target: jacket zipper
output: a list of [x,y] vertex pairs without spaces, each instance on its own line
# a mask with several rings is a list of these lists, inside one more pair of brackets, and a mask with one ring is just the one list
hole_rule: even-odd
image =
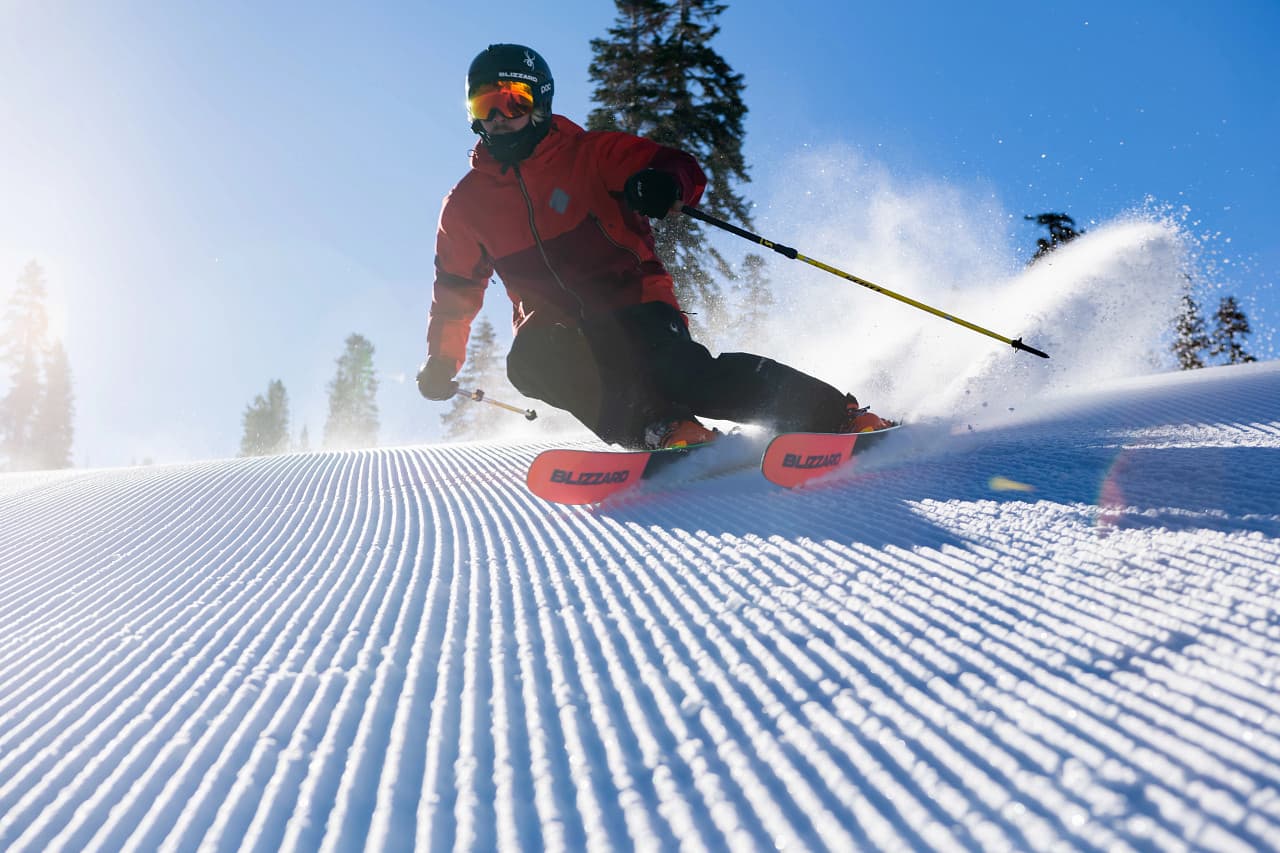
[[579,306],[579,315],[582,320],[586,320],[585,306],[581,298],[566,286],[551,263],[547,254],[536,225],[534,207],[518,164],[513,166],[519,187],[525,200],[531,232],[546,267],[561,289],[576,300]]
[[596,214],[592,213],[588,216],[595,224],[605,238],[616,248],[626,252],[635,258],[638,265],[642,263],[642,259],[638,253],[620,243],[610,235],[600,219]]

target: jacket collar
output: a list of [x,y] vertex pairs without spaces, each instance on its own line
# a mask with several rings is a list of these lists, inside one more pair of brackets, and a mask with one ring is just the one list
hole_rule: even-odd
[[[539,143],[530,156],[521,161],[518,165],[523,169],[531,167],[536,168],[539,164],[550,160],[558,150],[586,131],[570,120],[558,114],[553,114],[551,127],[546,137]],[[506,171],[501,163],[494,158],[482,141],[478,140],[470,153],[471,166],[474,170],[492,174],[500,174]]]

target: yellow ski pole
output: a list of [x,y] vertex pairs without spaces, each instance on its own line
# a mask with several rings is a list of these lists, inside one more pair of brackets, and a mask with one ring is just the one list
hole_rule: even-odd
[[689,205],[683,205],[682,213],[742,237],[792,259],[801,261],[831,274],[879,293],[1012,346],[1016,350],[1021,350],[1042,358],[1049,359],[1047,353],[1023,343],[1021,338],[1011,339],[975,324],[903,295],[894,292],[867,280],[801,254],[796,249],[778,244],[717,218]]

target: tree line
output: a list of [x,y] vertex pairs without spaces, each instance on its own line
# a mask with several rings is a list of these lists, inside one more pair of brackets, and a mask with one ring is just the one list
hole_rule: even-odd
[[[1173,320],[1173,338],[1170,348],[1181,370],[1202,368],[1214,364],[1234,364],[1255,362],[1256,358],[1247,351],[1245,339],[1253,332],[1246,313],[1232,294],[1220,297],[1212,329],[1208,328],[1201,306],[1194,296],[1192,277],[1184,274],[1186,282],[1179,312]],[[1077,230],[1075,220],[1065,213],[1047,212],[1024,218],[1048,229],[1050,236],[1037,238],[1037,250],[1029,262],[1034,264],[1062,245],[1085,233],[1083,229]]]
[[[322,443],[327,450],[375,446],[377,442],[379,415],[377,401],[378,381],[374,365],[375,348],[363,335],[353,333],[346,338],[343,352],[337,360],[335,373],[328,386],[328,414],[325,422]],[[281,379],[271,379],[264,394],[257,395],[242,414],[241,456],[264,456],[293,451],[304,452],[311,449],[308,428],[303,427],[296,441],[291,438],[291,417],[288,393]]]
[[1238,364],[1257,361],[1255,357],[1247,352],[1245,340],[1252,331],[1247,315],[1232,295],[1222,296],[1213,317],[1213,328],[1209,331],[1201,308],[1188,286],[1182,297],[1180,313],[1176,319],[1175,338],[1171,348],[1181,370],[1202,368],[1212,363]]
[[[75,411],[72,372],[64,344],[50,335],[45,272],[37,261],[29,262],[17,279],[17,286],[8,299],[0,327],[0,364],[7,372],[7,387],[0,401],[0,471],[51,470],[71,467]],[[376,444],[379,425],[377,401],[378,382],[373,365],[374,346],[360,334],[349,335],[329,388],[329,410],[324,429],[323,443],[326,448],[366,447]],[[283,382],[276,379],[248,405],[242,417],[241,455],[263,455],[310,448],[305,426],[296,441],[291,440],[289,398]]]

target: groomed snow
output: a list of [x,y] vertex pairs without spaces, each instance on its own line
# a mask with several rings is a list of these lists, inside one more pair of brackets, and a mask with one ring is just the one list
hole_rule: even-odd
[[753,471],[666,485],[603,508],[562,508],[533,499],[522,486],[523,468],[544,443],[445,445],[0,478],[0,849],[13,851],[701,848],[1280,849],[1280,363],[1125,380],[975,420],[922,421],[867,454],[852,475],[798,493],[775,489]]

